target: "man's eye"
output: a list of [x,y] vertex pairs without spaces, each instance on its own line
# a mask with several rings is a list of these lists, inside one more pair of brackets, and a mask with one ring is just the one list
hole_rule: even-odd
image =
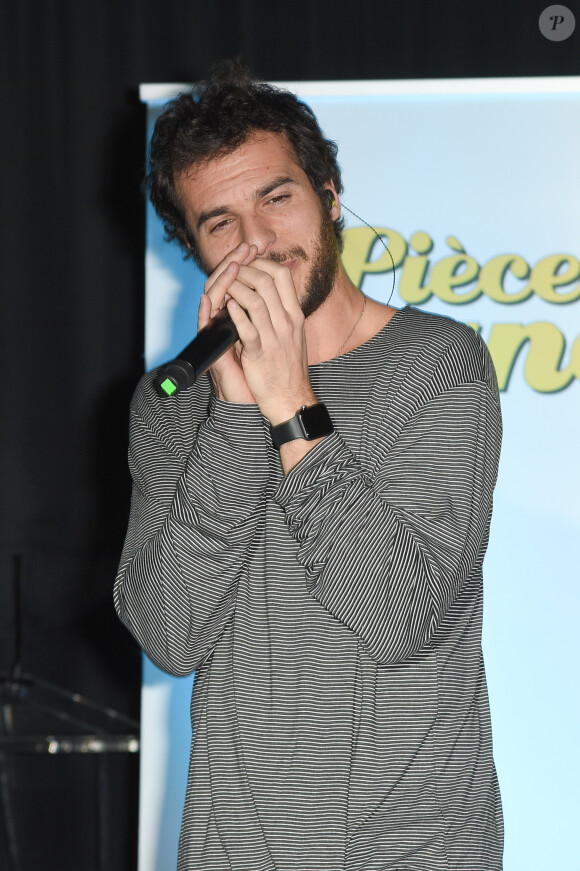
[[231,223],[231,219],[225,219],[212,226],[210,232],[212,234],[220,231],[226,228]]
[[286,194],[280,194],[270,198],[269,203],[276,205],[280,204],[285,201],[288,200],[290,195]]

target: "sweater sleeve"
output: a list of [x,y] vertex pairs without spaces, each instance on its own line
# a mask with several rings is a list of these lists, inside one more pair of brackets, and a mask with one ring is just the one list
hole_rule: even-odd
[[179,421],[163,420],[150,410],[156,400],[152,400],[143,412],[143,403],[135,403],[131,414],[129,460],[133,486],[129,526],[114,591],[116,611],[150,658],[163,670],[180,677],[191,672],[208,656],[234,614],[237,584],[256,527],[262,517],[267,471],[263,418],[256,406],[227,403],[212,397],[207,415],[184,450],[183,431],[192,425],[189,416],[182,428]]
[[[420,403],[412,411],[383,455],[379,467],[369,471],[336,431],[318,445],[286,476],[275,498],[285,510],[288,527],[299,547],[298,558],[305,568],[307,588],[319,603],[361,638],[373,659],[387,665],[407,660],[429,642],[466,581],[481,565],[487,542],[501,439],[501,418],[493,368],[486,351],[477,338],[478,377],[473,377],[473,365],[457,366],[457,348],[440,360]],[[386,441],[394,422],[388,418],[391,405],[384,412],[384,436]]]

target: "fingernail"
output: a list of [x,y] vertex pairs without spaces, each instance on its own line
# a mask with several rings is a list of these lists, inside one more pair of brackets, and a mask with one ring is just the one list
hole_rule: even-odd
[[231,273],[234,271],[236,264],[231,262],[225,270],[226,273]]

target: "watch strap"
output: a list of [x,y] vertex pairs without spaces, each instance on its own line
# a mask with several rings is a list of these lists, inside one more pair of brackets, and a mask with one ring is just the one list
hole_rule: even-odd
[[270,431],[273,443],[276,448],[290,441],[298,439],[305,439],[310,441],[332,433],[334,428],[326,407],[323,403],[318,403],[314,406],[302,406],[293,418],[276,426],[270,425]]

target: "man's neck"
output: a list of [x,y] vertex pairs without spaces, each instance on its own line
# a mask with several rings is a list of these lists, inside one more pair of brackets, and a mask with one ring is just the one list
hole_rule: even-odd
[[[340,261],[332,291],[322,305],[305,321],[305,328],[309,365],[333,359],[338,353],[361,314],[363,303],[363,297],[360,290],[350,281]],[[350,339],[356,341],[354,331]],[[348,346],[341,352],[346,353]]]

